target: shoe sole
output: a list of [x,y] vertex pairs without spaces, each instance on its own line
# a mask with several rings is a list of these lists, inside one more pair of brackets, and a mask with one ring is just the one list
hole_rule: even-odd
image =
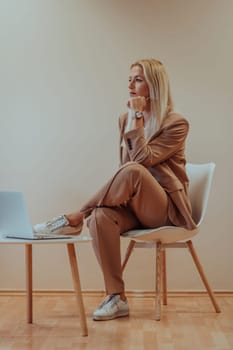
[[112,320],[116,318],[129,316],[129,312],[127,311],[120,311],[113,314],[114,315],[100,316],[93,316],[93,320],[97,321],[101,321]]

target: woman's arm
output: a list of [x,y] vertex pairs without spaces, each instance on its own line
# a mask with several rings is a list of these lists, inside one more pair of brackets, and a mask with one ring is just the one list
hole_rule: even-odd
[[169,116],[160,129],[155,135],[155,137],[147,143],[147,142],[144,136],[144,131],[143,127],[139,127],[124,134],[124,138],[128,153],[131,161],[137,162],[147,167],[153,166],[164,161],[176,153],[183,144],[186,138],[188,133],[189,127],[188,121],[182,117],[176,114],[171,115],[173,116]]

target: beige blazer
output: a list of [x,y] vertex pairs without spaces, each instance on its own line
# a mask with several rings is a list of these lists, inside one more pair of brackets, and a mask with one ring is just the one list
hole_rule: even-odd
[[148,142],[145,141],[143,127],[132,130],[124,134],[124,130],[127,122],[127,114],[122,115],[119,119],[120,135],[120,161],[122,165],[129,161],[134,161],[145,166],[156,179],[168,194],[169,201],[168,216],[171,223],[176,226],[181,226],[190,229],[194,229],[196,225],[191,216],[191,206],[188,195],[188,185],[189,181],[185,169],[186,160],[185,157],[185,142],[189,129],[188,121],[180,114],[171,112],[164,120],[158,131],[152,136]]

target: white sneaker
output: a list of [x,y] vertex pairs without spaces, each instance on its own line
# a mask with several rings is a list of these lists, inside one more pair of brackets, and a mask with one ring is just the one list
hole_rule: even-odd
[[81,223],[77,226],[71,226],[69,225],[69,221],[67,219],[64,215],[59,215],[61,216],[56,217],[49,221],[45,223],[37,224],[33,227],[33,231],[37,234],[37,233],[44,234],[49,234],[53,233],[54,234],[73,235],[77,235],[81,233],[83,222]]
[[119,317],[128,316],[129,314],[129,308],[127,300],[125,301],[121,300],[120,296],[121,295],[118,294],[114,295],[109,295],[99,307],[97,308],[93,314],[93,319],[98,321],[99,320],[109,320],[114,319]]

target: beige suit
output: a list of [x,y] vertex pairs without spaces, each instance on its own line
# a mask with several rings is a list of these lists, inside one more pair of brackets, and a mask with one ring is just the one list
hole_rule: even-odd
[[144,227],[156,227],[168,224],[194,229],[195,225],[191,215],[191,208],[187,192],[188,186],[188,180],[185,170],[185,140],[187,136],[189,127],[187,120],[177,113],[170,113],[163,122],[159,130],[146,142],[143,128],[138,128],[124,133],[127,120],[127,113],[119,118],[120,132],[120,154],[121,166],[111,179],[80,209],[88,219],[88,226],[93,239],[93,247],[103,272],[107,294],[121,293],[124,289],[124,285],[121,272],[120,235],[130,229]]

